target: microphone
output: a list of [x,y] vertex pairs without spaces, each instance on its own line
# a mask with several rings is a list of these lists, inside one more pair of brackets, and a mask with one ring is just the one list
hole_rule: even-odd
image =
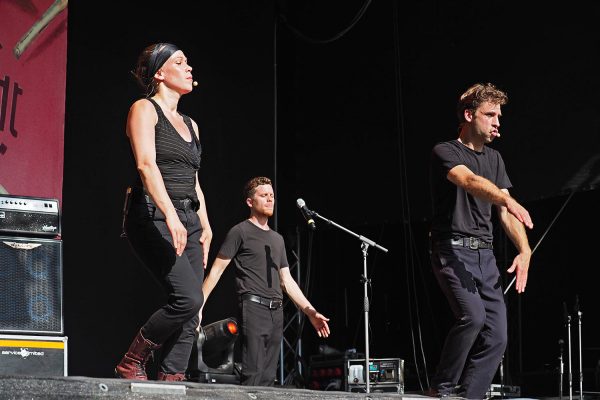
[[296,202],[296,204],[301,211],[309,226],[311,230],[315,230],[316,226],[315,222],[312,217],[313,216],[313,212],[308,209],[305,202],[302,198],[298,198]]

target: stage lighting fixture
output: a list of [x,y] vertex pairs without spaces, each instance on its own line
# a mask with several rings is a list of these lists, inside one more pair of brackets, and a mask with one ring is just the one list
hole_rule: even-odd
[[234,384],[239,383],[240,377],[239,371],[235,368],[234,357],[234,348],[238,335],[238,326],[235,318],[227,318],[202,327],[197,335],[196,340],[191,355],[187,373],[188,380],[193,381],[209,383],[230,383]]

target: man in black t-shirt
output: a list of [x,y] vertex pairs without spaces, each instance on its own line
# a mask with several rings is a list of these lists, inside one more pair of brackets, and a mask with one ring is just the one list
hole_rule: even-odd
[[274,386],[279,350],[283,331],[282,288],[298,308],[304,312],[320,337],[328,337],[330,332],[328,324],[329,319],[318,313],[306,298],[290,274],[283,237],[269,228],[268,220],[273,214],[275,200],[271,180],[265,177],[255,177],[247,183],[244,190],[246,204],[250,209],[250,217],[229,230],[202,288],[206,301],[226,268],[232,259],[236,267],[236,286],[240,304],[242,352],[242,384],[254,386]]
[[499,136],[501,108],[507,101],[507,95],[491,84],[474,84],[460,98],[457,111],[460,123],[458,139],[437,144],[432,151],[430,178],[433,206],[431,234],[433,271],[455,317],[455,323],[448,334],[432,384],[431,395],[456,395],[470,399],[483,399],[492,381],[506,347],[507,337],[506,309],[498,270],[492,248],[492,204],[497,207],[500,223],[519,252],[507,272],[516,272],[516,291],[521,294],[525,289],[531,253],[525,229],[534,227],[529,214],[507,191],[511,186],[502,158],[498,152],[486,146]]

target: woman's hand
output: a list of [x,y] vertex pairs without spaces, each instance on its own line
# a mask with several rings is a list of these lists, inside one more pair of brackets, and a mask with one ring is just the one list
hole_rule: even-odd
[[173,241],[173,246],[178,257],[182,255],[187,243],[187,231],[181,222],[175,210],[172,215],[168,216],[166,219],[166,223],[172,237]]

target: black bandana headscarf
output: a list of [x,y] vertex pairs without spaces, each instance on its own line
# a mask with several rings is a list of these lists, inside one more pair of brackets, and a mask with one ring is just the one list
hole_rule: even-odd
[[174,53],[179,50],[177,46],[169,43],[157,43],[151,55],[148,60],[145,77],[144,75],[143,79],[143,83],[145,87],[149,89],[149,93],[153,91],[152,87],[153,79],[155,74]]

